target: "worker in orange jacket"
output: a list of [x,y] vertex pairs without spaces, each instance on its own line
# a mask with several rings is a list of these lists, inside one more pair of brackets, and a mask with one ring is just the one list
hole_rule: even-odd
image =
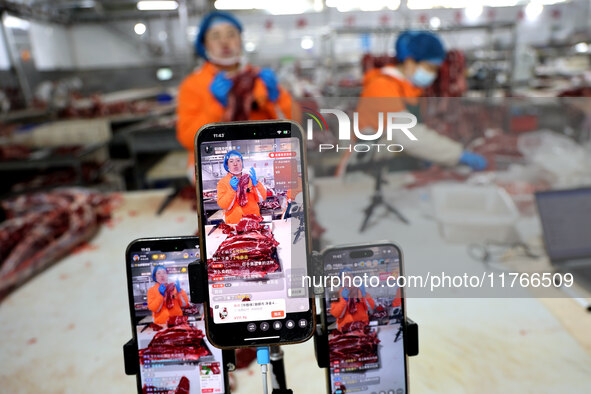
[[224,211],[224,221],[229,224],[237,224],[243,216],[250,214],[260,216],[260,209],[258,203],[266,199],[267,192],[262,182],[258,181],[255,169],[251,167],[248,173],[249,178],[246,196],[247,196],[247,201],[245,205],[241,206],[237,198],[239,181],[243,170],[243,158],[241,154],[235,150],[231,150],[225,154],[223,165],[228,174],[219,181],[217,185],[217,203]]
[[[386,130],[386,112],[415,112],[424,89],[432,84],[436,78],[440,66],[445,59],[446,53],[442,41],[434,34],[427,31],[405,31],[396,40],[396,56],[398,63],[370,70],[364,75],[362,93],[357,107],[359,131],[364,134],[373,134],[380,128],[379,113],[384,113],[382,130]],[[454,166],[458,164],[465,164],[475,170],[481,170],[487,167],[487,161],[483,156],[463,149],[462,145],[428,128],[422,122],[409,129],[418,140],[410,140],[405,134],[398,132],[392,133],[392,142],[404,146],[404,152],[412,156],[445,166]],[[342,174],[345,169],[350,152],[345,152],[345,156],[339,165],[337,173]]]
[[[205,59],[204,65],[198,70],[186,77],[179,88],[177,114],[177,139],[189,152],[190,177],[194,183],[194,137],[199,128],[206,124],[228,120],[226,114],[228,95],[233,85],[232,77],[247,65],[243,64],[242,55],[241,23],[230,13],[216,11],[205,16],[201,22],[195,44],[196,54]],[[293,103],[289,93],[278,84],[276,76],[271,69],[263,68],[259,72],[252,92],[255,104],[249,116],[249,120],[259,120],[285,118],[293,118],[298,122],[301,116],[301,110],[297,104]]]
[[167,308],[165,301],[165,294],[168,282],[168,273],[165,267],[161,265],[158,265],[154,267],[152,274],[152,278],[156,283],[148,290],[147,297],[148,309],[152,311],[153,321],[157,324],[166,324],[169,317],[176,316],[182,316],[183,314],[181,307],[187,307],[189,302],[187,294],[180,286],[179,280],[176,281],[173,296],[173,308]]
[[[331,313],[337,320],[337,328],[341,329],[349,323],[357,321],[369,322],[369,316],[373,311],[375,307],[375,302],[371,296],[366,290],[364,284],[360,287],[343,287],[339,293],[339,300],[331,303]],[[350,300],[354,300],[356,307],[354,311],[351,310],[350,305]],[[346,275],[350,275],[351,269],[346,267],[343,271]]]

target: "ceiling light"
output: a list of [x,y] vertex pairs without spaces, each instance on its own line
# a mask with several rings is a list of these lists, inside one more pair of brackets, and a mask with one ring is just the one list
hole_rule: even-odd
[[138,1],[137,5],[137,9],[143,11],[159,11],[176,10],[178,7],[178,3],[173,0],[141,0],[143,1]]
[[4,19],[4,25],[8,28],[14,28],[18,29],[27,30],[31,24],[27,21],[10,15],[6,15]]
[[438,29],[439,28],[441,24],[441,20],[437,17],[432,17],[429,22],[430,26],[434,29]]
[[138,35],[143,35],[146,31],[147,29],[145,24],[141,23],[137,23],[134,27],[134,32]]
[[465,14],[467,18],[467,19],[472,21],[476,20],[482,15],[483,9],[482,5],[477,3],[472,3],[472,4],[466,7],[465,10]]
[[308,50],[314,47],[314,42],[312,38],[310,37],[303,37],[301,41],[301,48],[305,50]]
[[587,53],[589,50],[589,45],[586,43],[584,42],[580,42],[575,45],[575,51],[578,53]]
[[527,18],[529,21],[533,21],[537,19],[539,17],[543,10],[543,5],[537,1],[530,1],[525,8],[525,14]]

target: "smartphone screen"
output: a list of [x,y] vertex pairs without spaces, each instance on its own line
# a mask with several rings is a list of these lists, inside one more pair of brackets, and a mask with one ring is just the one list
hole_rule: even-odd
[[243,346],[302,341],[311,335],[313,326],[311,301],[301,279],[307,272],[308,240],[306,228],[307,196],[305,186],[301,130],[291,122],[276,121],[213,125],[201,130],[197,138],[196,169],[201,197],[200,215],[207,267],[210,314],[208,322],[212,341],[220,346]]
[[323,258],[325,276],[340,277],[340,282],[333,281],[334,286],[325,288],[324,311],[327,328],[330,363],[329,372],[329,392],[337,394],[348,393],[390,393],[401,394],[407,392],[406,377],[406,356],[403,337],[403,330],[405,318],[403,289],[391,285],[393,281],[388,281],[388,277],[395,278],[402,273],[401,256],[397,247],[392,244],[384,244],[331,249],[326,251]]
[[133,332],[138,345],[140,366],[138,380],[138,392],[147,393],[224,393],[226,385],[223,369],[222,351],[212,346],[206,338],[202,304],[192,304],[189,300],[188,264],[200,258],[197,236],[184,238],[146,239],[134,241],[127,249],[127,266]]

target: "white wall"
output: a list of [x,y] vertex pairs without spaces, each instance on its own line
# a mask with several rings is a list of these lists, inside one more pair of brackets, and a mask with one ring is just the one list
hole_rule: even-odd
[[75,66],[69,41],[69,32],[67,28],[62,26],[36,22],[31,22],[30,26],[29,35],[32,49],[33,57],[37,69],[42,71],[49,70],[69,69]]
[[96,24],[85,24],[71,27],[69,31],[72,55],[75,67],[80,69],[133,66],[141,65],[147,63],[150,59],[139,42],[134,44],[133,42],[123,37],[118,33],[110,30],[107,26]]

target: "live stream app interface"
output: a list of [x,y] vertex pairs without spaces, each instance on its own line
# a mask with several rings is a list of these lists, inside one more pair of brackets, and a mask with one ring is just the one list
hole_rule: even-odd
[[[300,148],[298,139],[287,136],[283,138],[205,142],[201,146],[201,178],[206,219],[205,230],[209,292],[214,322],[218,324],[228,323],[285,319],[287,313],[309,311],[308,292],[302,287],[301,276],[306,274],[306,258]],[[264,330],[270,323],[275,327],[293,327],[294,322],[288,321],[261,323]]]
[[203,316],[203,305],[189,303],[188,263],[199,258],[199,249],[189,249],[172,252],[163,252],[147,247],[137,252],[132,252],[129,258],[131,265],[136,330],[139,353],[141,380],[143,393],[181,392],[194,394],[207,393],[224,393],[224,384],[221,350],[214,347],[207,341]]
[[[397,250],[389,246],[362,248],[373,252],[371,257],[351,258],[351,250],[327,252],[324,258],[325,276],[349,277],[351,281],[343,280],[339,288],[325,289],[326,313],[329,341],[331,392],[337,394],[356,392],[369,393],[378,392],[401,394],[405,393],[405,355],[402,330],[403,308],[400,289],[386,286],[388,276],[397,277],[400,272],[400,262]],[[365,275],[378,278],[377,286],[366,286],[355,278],[360,279]]]

